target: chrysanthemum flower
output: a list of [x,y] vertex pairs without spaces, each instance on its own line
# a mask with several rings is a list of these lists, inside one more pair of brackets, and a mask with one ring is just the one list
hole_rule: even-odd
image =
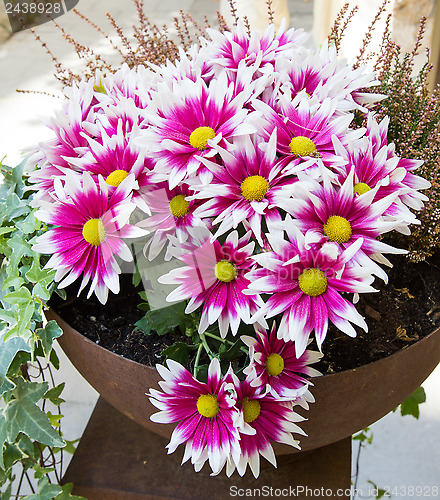
[[292,403],[278,400],[267,394],[261,387],[257,388],[252,385],[252,376],[241,382],[230,370],[229,375],[234,384],[237,396],[237,406],[239,410],[239,414],[235,416],[235,424],[240,430],[240,453],[238,458],[231,456],[227,463],[226,475],[230,476],[236,468],[240,476],[245,475],[248,464],[255,478],[259,477],[260,469],[260,454],[276,467],[276,460],[271,441],[285,444],[300,449],[299,441],[295,440],[292,433],[306,435],[296,423],[305,419],[294,412]]
[[225,338],[230,325],[232,333],[236,336],[241,320],[248,325],[251,321],[250,316],[255,313],[263,303],[259,298],[245,295],[241,292],[249,286],[249,281],[244,276],[254,264],[251,258],[254,247],[254,242],[249,242],[250,232],[239,239],[236,231],[230,232],[222,246],[217,240],[211,242],[211,234],[208,230],[200,228],[194,228],[198,231],[190,231],[196,235],[196,239],[181,245],[183,250],[178,258],[186,265],[173,270],[159,279],[160,283],[180,285],[166,297],[169,302],[190,299],[185,311],[188,314],[203,306],[199,328],[199,333],[205,332],[209,325],[218,321],[221,336]]
[[240,21],[232,30],[222,32],[210,28],[206,30],[212,40],[203,51],[203,55],[210,63],[213,69],[213,73],[217,75],[228,69],[231,75],[238,70],[240,62],[244,60],[247,66],[253,69],[256,77],[273,72],[276,58],[284,53],[289,54],[293,47],[301,45],[309,36],[302,30],[290,29],[286,32],[284,21],[276,34],[274,24],[269,25],[265,32],[261,35],[255,32],[249,36],[245,31],[243,25]]
[[389,118],[385,117],[378,125],[373,114],[369,114],[366,131],[366,136],[368,140],[372,145],[373,151],[373,155],[377,155],[382,148],[387,147],[387,159],[393,159],[398,158],[396,170],[406,172],[400,183],[402,188],[402,193],[399,199],[410,208],[417,211],[421,210],[424,206],[424,202],[428,201],[428,197],[419,191],[429,189],[431,185],[429,181],[412,173],[417,169],[423,165],[423,160],[419,160],[402,158],[396,156],[394,143],[387,144],[387,136],[388,132]]
[[357,109],[367,112],[367,106],[384,98],[382,94],[367,93],[363,91],[380,83],[372,72],[365,73],[365,67],[354,68],[338,58],[335,44],[329,44],[326,40],[317,52],[304,47],[299,47],[287,57],[277,59],[275,70],[282,85],[283,93],[293,99],[299,92],[306,91],[309,96],[316,97],[321,103],[328,97],[337,101],[336,109],[338,113],[343,113]]
[[319,180],[322,171],[326,168],[339,166],[344,164],[344,160],[335,154],[332,137],[336,136],[344,143],[358,138],[362,131],[349,130],[349,125],[353,118],[352,114],[345,114],[335,118],[336,101],[327,99],[322,103],[316,100],[308,98],[303,91],[292,101],[282,96],[274,108],[261,101],[254,101],[254,107],[262,113],[264,118],[261,123],[261,127],[268,138],[276,128],[277,130],[277,151],[282,157],[287,172],[293,174],[306,169],[308,174]]
[[129,135],[123,129],[123,121],[119,118],[116,132],[107,131],[102,125],[98,125],[99,133],[98,139],[87,137],[89,147],[87,153],[79,158],[68,158],[69,162],[81,171],[86,171],[92,174],[96,178],[100,174],[108,185],[109,192],[112,193],[127,176],[133,174],[137,184],[134,188],[133,195],[133,202],[146,213],[150,213],[148,205],[145,201],[145,194],[153,187],[152,176],[152,171],[155,165],[153,160],[149,158],[144,149],[137,145],[136,140],[140,133],[137,125],[133,123]]
[[281,399],[294,400],[296,404],[307,407],[307,401],[314,401],[308,388],[311,382],[303,377],[314,377],[322,374],[308,365],[318,362],[323,355],[319,352],[307,350],[300,356],[296,356],[293,342],[277,339],[276,326],[275,321],[270,332],[257,328],[256,337],[246,336],[241,337],[242,341],[249,347],[250,364],[243,372],[248,375],[252,375],[251,386],[256,387],[262,387],[268,390],[275,399]]
[[218,164],[205,159],[202,163],[213,173],[213,179],[210,184],[201,188],[194,198],[201,201],[200,205],[195,211],[195,215],[202,217],[214,217],[213,226],[220,224],[215,234],[216,238],[242,223],[251,229],[259,244],[263,247],[262,222],[268,223],[281,220],[280,209],[289,212],[289,200],[297,191],[306,189],[303,182],[298,182],[292,175],[283,174],[283,164],[277,162],[276,153],[276,130],[271,135],[268,144],[260,136],[237,138],[233,144],[234,148],[232,152],[216,147],[223,161]]
[[[360,196],[372,189],[376,192],[372,200],[372,203],[393,195],[395,200],[384,210],[382,215],[385,220],[391,220],[396,222],[394,229],[405,234],[410,234],[409,225],[420,223],[404,203],[401,198],[406,199],[415,189],[411,189],[403,182],[409,172],[402,166],[402,161],[396,155],[390,155],[388,146],[384,145],[379,149],[375,148],[371,139],[371,134],[350,145],[342,146],[338,139],[334,138],[335,149],[347,162],[346,166],[339,168],[338,182],[342,185],[350,175],[351,170],[354,170],[353,189],[356,195]],[[417,180],[417,189],[427,188],[430,184],[420,177],[414,176]]]
[[295,223],[305,235],[305,239],[308,245],[313,244],[321,245],[327,242],[336,242],[342,250],[361,238],[363,240],[360,249],[353,258],[360,264],[375,267],[374,274],[387,281],[387,277],[383,270],[372,262],[366,263],[365,258],[384,253],[406,253],[406,251],[398,249],[378,240],[379,236],[394,229],[397,221],[391,220],[386,220],[382,217],[388,208],[396,199],[398,193],[392,193],[385,197],[373,201],[378,190],[378,186],[358,196],[354,186],[354,167],[340,188],[335,187],[324,174],[324,182],[311,191],[304,193],[305,200],[297,200],[296,208],[292,208],[290,212],[295,219]]
[[224,75],[207,85],[201,80],[194,82],[188,79],[174,82],[172,90],[167,85],[160,85],[147,111],[145,124],[150,126],[139,142],[147,147],[157,161],[156,171],[167,177],[171,190],[185,178],[198,172],[201,164],[200,157],[212,157],[216,155],[215,144],[223,147],[234,137],[255,132],[255,128],[250,122],[253,115],[243,107],[249,96],[246,92],[234,97],[232,84],[228,86],[227,77]]
[[118,275],[120,271],[115,256],[127,261],[132,260],[132,254],[123,239],[128,238],[135,238],[145,235],[146,231],[128,224],[129,218],[136,206],[130,201],[134,180],[132,176],[126,178],[109,198],[107,186],[101,176],[97,185],[87,171],[81,176],[68,171],[64,189],[58,186],[58,196],[55,203],[42,202],[42,208],[35,214],[39,220],[56,227],[39,236],[32,249],[52,256],[45,266],[56,270],[55,280],[59,281],[66,276],[57,287],[62,288],[73,283],[82,273],[83,277],[79,293],[92,278],[88,298],[94,292],[102,304],[106,302],[109,288],[116,295],[119,291],[119,282]]
[[208,383],[198,382],[183,366],[172,360],[167,360],[168,369],[161,365],[155,365],[163,380],[159,384],[163,392],[151,389],[148,395],[152,404],[161,410],[150,417],[153,422],[169,424],[177,423],[167,447],[169,453],[173,453],[180,444],[186,443],[182,464],[190,459],[196,471],[200,471],[207,459],[214,474],[220,472],[230,454],[237,462],[240,451],[238,430],[234,423],[234,416],[239,412],[235,406],[236,398],[230,383],[221,378],[220,365],[218,359],[212,359],[208,371]]
[[[193,192],[186,184],[182,184],[171,190],[168,187],[168,183],[162,182],[157,185],[155,189],[149,192],[145,197],[145,201],[151,211],[152,215],[140,223],[140,227],[145,227],[153,235],[146,244],[144,251],[146,253],[148,248],[148,258],[150,261],[157,257],[164,247],[169,242],[168,235],[174,235],[181,244],[188,240],[188,228],[192,228],[196,226],[207,226],[200,218],[195,215],[194,211],[201,204],[196,200],[191,199]],[[171,257],[168,252],[164,259],[168,261]]]
[[336,243],[328,243],[317,249],[308,247],[304,236],[288,215],[284,223],[288,241],[274,233],[267,235],[274,251],[262,253],[253,257],[261,267],[254,270],[246,276],[250,281],[248,293],[252,294],[256,293],[271,294],[265,305],[251,320],[258,320],[262,317],[270,318],[282,313],[283,314],[277,333],[277,338],[294,341],[296,356],[300,357],[305,351],[310,334],[314,330],[317,343],[320,349],[326,335],[329,321],[349,336],[356,337],[356,332],[351,322],[367,331],[367,325],[352,303],[343,297],[341,292],[359,293],[376,291],[370,285],[373,281],[372,270],[365,267],[347,265],[362,245],[362,238],[358,239],[340,254]]

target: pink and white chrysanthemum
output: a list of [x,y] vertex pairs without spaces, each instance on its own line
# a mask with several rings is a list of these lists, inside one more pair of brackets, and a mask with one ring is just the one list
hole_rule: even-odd
[[211,241],[211,234],[207,229],[197,228],[189,232],[195,236],[187,242],[181,245],[182,251],[177,256],[186,266],[172,270],[167,274],[158,279],[160,283],[169,284],[179,284],[177,288],[168,295],[167,301],[172,302],[190,299],[185,311],[189,314],[202,306],[202,312],[199,327],[199,333],[205,332],[208,327],[218,321],[221,337],[225,337],[230,326],[233,335],[237,334],[241,321],[247,324],[251,323],[251,317],[262,305],[261,299],[242,294],[249,284],[249,280],[243,276],[255,265],[251,258],[255,243],[249,242],[250,232],[239,239],[237,231],[231,231],[222,246],[218,240]]
[[354,193],[359,196],[375,188],[375,195],[372,202],[394,195],[395,199],[382,214],[383,218],[387,220],[392,220],[396,222],[395,229],[404,234],[410,234],[409,225],[420,223],[400,198],[412,191],[402,183],[407,174],[406,169],[398,166],[400,161],[398,157],[388,155],[388,147],[384,146],[375,153],[370,141],[366,137],[352,145],[342,146],[338,140],[334,138],[335,149],[348,162],[346,166],[339,169],[338,181],[342,185],[350,175],[350,171],[354,169],[353,186]]
[[247,66],[252,69],[256,77],[266,74],[273,73],[276,58],[284,54],[289,54],[293,48],[304,43],[309,36],[301,30],[290,29],[285,32],[285,20],[276,34],[274,24],[269,25],[265,32],[261,35],[255,32],[249,36],[245,31],[243,23],[239,22],[232,30],[222,32],[212,29],[206,29],[212,41],[200,53],[210,62],[214,74],[220,74],[226,70],[232,75],[237,72],[240,63],[244,60]]
[[32,204],[39,207],[39,200],[50,200],[50,196],[54,189],[54,182],[58,177],[63,176],[66,170],[77,170],[65,158],[84,154],[87,150],[87,140],[84,136],[84,123],[94,123],[96,119],[96,111],[93,104],[98,102],[95,97],[94,80],[86,82],[84,81],[65,89],[66,100],[60,110],[51,118],[44,120],[45,125],[53,132],[54,137],[39,143],[36,149],[27,161],[27,169],[32,171],[29,179],[36,191]]
[[168,424],[177,423],[167,447],[169,454],[174,452],[180,444],[186,444],[182,464],[190,459],[196,471],[200,471],[207,459],[214,474],[219,473],[230,455],[237,461],[240,453],[238,428],[233,424],[238,411],[235,406],[236,398],[232,385],[221,377],[220,365],[218,359],[212,359],[208,371],[208,383],[203,383],[198,381],[180,364],[172,360],[167,360],[168,369],[162,365],[156,365],[157,370],[163,379],[159,384],[163,392],[151,389],[148,395],[152,404],[161,410],[150,417],[153,422]]
[[101,125],[98,126],[99,132],[98,138],[87,137],[89,147],[87,153],[79,158],[68,158],[69,162],[81,171],[86,171],[94,175],[95,181],[97,176],[101,175],[108,185],[109,193],[113,192],[127,176],[133,174],[137,184],[134,188],[132,201],[146,213],[150,213],[149,207],[144,198],[153,185],[151,178],[153,169],[155,165],[152,159],[148,157],[144,149],[137,145],[136,140],[140,133],[137,125],[133,124],[129,135],[123,129],[123,120],[119,118],[115,134],[107,130]]
[[[148,258],[150,261],[156,258],[169,241],[168,236],[171,235],[175,236],[180,243],[187,241],[189,233],[187,228],[192,228],[196,226],[207,226],[194,212],[201,202],[191,199],[193,192],[187,185],[183,183],[170,191],[167,182],[162,182],[145,196],[145,200],[151,211],[152,215],[140,223],[140,227],[145,227],[153,235],[149,240],[144,249],[145,254],[148,249]],[[169,260],[172,256],[167,252],[164,260]]]
[[263,247],[262,221],[268,223],[281,220],[280,209],[289,212],[289,201],[296,191],[305,189],[304,182],[298,182],[293,176],[283,173],[283,164],[277,161],[276,152],[276,131],[274,131],[267,143],[260,136],[238,138],[233,143],[234,149],[230,152],[221,148],[217,148],[223,162],[217,163],[204,159],[203,164],[213,173],[213,179],[210,184],[201,188],[194,198],[202,202],[194,214],[200,217],[214,217],[213,226],[220,224],[214,237],[217,237],[242,224],[251,229],[259,244]]
[[335,118],[336,100],[325,99],[323,103],[307,97],[304,90],[292,101],[283,95],[276,106],[272,107],[261,101],[254,101],[254,107],[262,113],[264,118],[261,123],[261,127],[268,138],[276,128],[277,130],[277,150],[281,157],[287,172],[293,174],[307,169],[307,174],[318,180],[323,170],[339,166],[344,164],[344,160],[336,155],[331,137],[336,136],[343,142],[355,140],[363,131],[349,130],[349,125],[353,118],[353,114],[345,114]]
[[[429,181],[412,173],[417,169],[423,165],[423,160],[419,160],[403,158],[398,157],[397,169],[404,169],[405,175],[401,181],[401,184],[405,190],[399,198],[406,205],[410,208],[417,211],[421,210],[424,206],[424,202],[428,201],[428,197],[419,191],[429,189],[431,185]],[[374,118],[374,115],[369,114],[366,131],[366,136],[373,147],[373,154],[377,154],[379,150],[386,146],[388,147],[387,158],[396,158],[395,151],[395,143],[387,144],[387,137],[389,121],[387,116],[378,124]]]
[[392,193],[385,197],[374,201],[379,185],[358,197],[354,189],[354,167],[340,188],[334,186],[324,174],[324,182],[311,191],[304,193],[305,200],[297,200],[296,208],[291,210],[291,214],[295,219],[295,223],[305,235],[307,245],[316,244],[321,245],[327,242],[335,242],[340,246],[341,251],[357,240],[362,240],[360,249],[353,258],[360,264],[375,267],[374,273],[386,282],[388,278],[382,269],[368,258],[384,253],[406,253],[405,250],[398,249],[378,240],[379,236],[394,229],[397,224],[395,220],[385,220],[383,216],[390,205],[395,201],[397,193]]
[[284,224],[288,239],[269,233],[268,238],[273,250],[252,257],[261,266],[249,273],[247,277],[250,281],[249,290],[244,293],[259,293],[271,295],[264,306],[252,319],[257,320],[263,317],[270,318],[283,313],[277,332],[277,338],[295,342],[296,357],[300,357],[305,351],[310,335],[314,330],[317,343],[320,349],[327,333],[329,321],[349,336],[356,337],[356,332],[351,322],[367,331],[367,325],[352,303],[343,297],[341,293],[362,293],[376,291],[370,286],[374,279],[370,268],[348,265],[362,244],[362,238],[358,239],[340,254],[336,243],[328,243],[317,249],[308,247],[304,236],[288,215]]
[[57,286],[62,288],[70,284],[83,275],[79,293],[91,279],[88,297],[94,292],[102,304],[106,302],[109,288],[116,295],[119,291],[119,276],[120,270],[115,258],[116,256],[126,261],[132,261],[132,255],[127,245],[123,240],[127,238],[135,238],[145,235],[146,231],[128,224],[129,218],[136,206],[130,201],[134,180],[130,175],[109,198],[107,186],[101,176],[97,184],[86,171],[82,176],[69,171],[64,189],[59,185],[56,189],[58,196],[53,203],[41,202],[42,208],[36,212],[36,217],[47,224],[56,226],[37,238],[33,249],[41,253],[52,255],[46,265],[47,268],[56,269],[55,281],[59,281],[64,278]]
[[244,475],[248,465],[256,479],[260,474],[260,454],[275,467],[277,466],[276,460],[271,441],[288,445],[300,449],[299,442],[294,438],[292,433],[306,435],[296,423],[305,419],[294,412],[292,403],[278,400],[265,392],[262,387],[253,387],[252,382],[253,378],[248,376],[242,383],[230,370],[228,374],[234,384],[237,396],[237,406],[239,410],[239,414],[235,416],[235,424],[240,430],[240,453],[238,458],[231,456],[226,465],[226,472],[229,477],[236,468],[240,476]]
[[300,356],[296,355],[293,341],[285,341],[277,338],[275,321],[270,332],[257,328],[256,337],[246,336],[240,338],[249,348],[250,365],[244,370],[245,374],[252,376],[251,387],[262,387],[269,392],[275,399],[292,400],[297,404],[308,407],[307,402],[314,401],[308,388],[311,383],[306,377],[312,377],[321,375],[321,373],[309,365],[318,362],[323,355],[319,352],[307,350]]
[[363,91],[380,83],[371,72],[364,73],[365,67],[360,67],[355,69],[344,61],[338,60],[336,46],[325,41],[317,52],[304,47],[300,47],[288,57],[277,59],[276,72],[283,83],[282,88],[284,93],[292,99],[300,92],[305,90],[309,96],[316,97],[321,103],[327,98],[335,99],[337,103],[336,109],[338,113],[359,109],[366,112],[368,106],[384,98],[382,94],[367,93]]
[[163,84],[159,86],[147,111],[145,124],[150,126],[139,140],[140,144],[145,145],[153,157],[157,159],[156,172],[163,175],[169,182],[170,189],[176,187],[183,179],[196,173],[200,176],[206,169],[201,166],[200,157],[213,157],[216,153],[214,146],[226,147],[228,142],[234,137],[255,132],[255,128],[250,122],[253,114],[243,107],[249,96],[246,92],[234,97],[234,85],[228,85],[226,74],[206,85],[202,80],[195,82],[188,79],[174,82],[172,89]]

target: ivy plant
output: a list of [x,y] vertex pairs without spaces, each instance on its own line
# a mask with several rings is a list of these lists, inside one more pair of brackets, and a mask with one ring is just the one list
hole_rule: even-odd
[[[63,416],[60,407],[63,402],[61,395],[64,385],[53,386],[52,369],[59,369],[59,362],[53,347],[53,341],[63,333],[54,321],[46,322],[43,312],[55,288],[54,279],[55,272],[44,268],[42,257],[32,250],[32,244],[36,237],[47,229],[35,218],[35,210],[31,205],[32,196],[23,173],[24,162],[12,169],[0,162],[0,269],[0,398],[0,499],[11,498],[61,500],[80,498],[71,495],[72,484],[59,485],[63,451],[74,451],[73,443],[63,439],[60,422]],[[29,495],[21,494],[25,485],[33,492]]]

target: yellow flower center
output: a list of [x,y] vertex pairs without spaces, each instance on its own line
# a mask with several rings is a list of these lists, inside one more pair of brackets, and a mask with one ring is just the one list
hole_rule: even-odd
[[128,172],[124,170],[120,169],[117,169],[109,174],[106,179],[106,183],[114,187],[118,187],[124,179],[128,176]]
[[204,126],[196,128],[191,134],[190,137],[190,145],[193,147],[203,151],[207,145],[207,141],[214,138],[216,134],[214,130],[211,127]]
[[269,183],[264,177],[257,175],[246,177],[246,179],[241,183],[241,189],[243,197],[250,201],[261,201],[265,196],[269,189]]
[[304,136],[297,136],[291,139],[289,146],[291,151],[294,155],[303,157],[305,156],[309,156],[316,151],[316,147],[312,140]]
[[182,217],[189,213],[189,202],[185,199],[184,195],[175,195],[171,200],[169,204],[170,210],[173,216],[178,217]]
[[197,403],[197,409],[199,413],[203,416],[207,418],[212,418],[216,417],[219,412],[219,408],[216,396],[209,394],[205,394],[198,397]]
[[223,282],[227,283],[233,281],[236,277],[236,271],[235,267],[231,262],[227,261],[219,261],[215,266],[215,275],[217,279]]
[[85,223],[83,227],[82,234],[86,242],[94,246],[98,246],[105,240],[106,234],[105,227],[100,219],[90,219]]
[[318,296],[324,293],[327,289],[328,283],[327,279],[325,275],[321,270],[315,268],[311,268],[306,270],[300,275],[299,280],[299,286],[302,291],[307,295],[314,297]]
[[284,360],[280,355],[276,353],[273,353],[268,356],[266,366],[266,371],[272,376],[277,376],[283,372],[284,368]]
[[371,189],[368,184],[361,182],[354,185],[354,192],[359,195],[361,195],[371,190]]
[[343,217],[339,216],[330,216],[327,221],[324,225],[324,232],[330,241],[334,241],[338,243],[345,243],[349,241],[352,235],[352,231],[351,226],[349,221]]
[[261,406],[258,400],[250,400],[246,396],[242,402],[243,413],[244,419],[246,423],[250,423],[257,419],[259,415],[261,410]]

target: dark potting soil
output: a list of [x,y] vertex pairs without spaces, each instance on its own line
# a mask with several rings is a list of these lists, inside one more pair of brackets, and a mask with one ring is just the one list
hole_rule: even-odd
[[[380,292],[362,295],[356,307],[365,318],[368,325],[367,333],[357,327],[358,335],[355,339],[349,337],[331,325],[323,345],[324,358],[315,367],[325,374],[351,369],[380,359],[408,346],[427,335],[440,325],[440,255],[436,255],[425,262],[416,264],[408,262],[403,256],[392,256],[394,267],[388,270],[389,282],[386,286],[381,280],[376,279],[374,286]],[[88,338],[105,348],[134,361],[151,366],[162,361],[161,352],[167,347],[178,341],[188,341],[188,337],[180,334],[159,336],[155,333],[147,335],[134,327],[135,323],[142,318],[144,313],[137,307],[141,300],[138,293],[141,289],[135,290],[131,284],[131,276],[123,275],[121,279],[121,292],[118,296],[110,293],[106,306],[101,305],[94,296],[87,300],[83,295],[77,298],[73,286],[67,289],[67,300],[63,301],[55,294],[50,303],[69,324]],[[309,348],[316,349],[313,342]]]

